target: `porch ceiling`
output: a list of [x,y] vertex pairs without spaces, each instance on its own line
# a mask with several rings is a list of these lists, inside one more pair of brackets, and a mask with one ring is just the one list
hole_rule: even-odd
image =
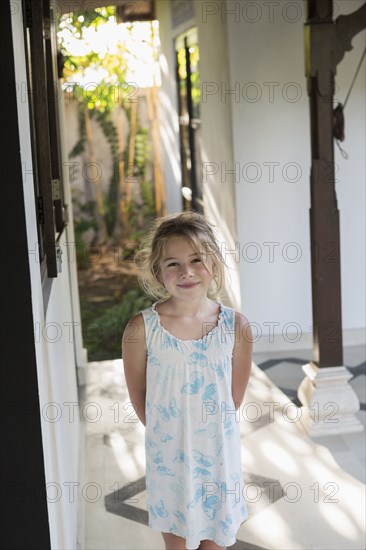
[[92,0],[58,0],[57,5],[57,9],[60,14],[68,13],[72,11],[92,10],[98,7],[103,7],[111,5],[115,5],[119,8],[118,12],[121,19],[125,22],[129,21],[148,20],[154,19],[154,0]]

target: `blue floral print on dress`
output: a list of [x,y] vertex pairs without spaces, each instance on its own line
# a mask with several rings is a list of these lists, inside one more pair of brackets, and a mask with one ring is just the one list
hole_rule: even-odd
[[[146,427],[145,438],[147,503],[149,526],[162,532],[169,532],[186,539],[186,549],[191,550],[198,548],[202,539],[209,539],[221,546],[231,546],[236,542],[235,535],[240,525],[248,516],[247,505],[243,497],[238,500],[231,490],[236,482],[243,496],[243,483],[239,423],[236,419],[232,393],[232,358],[235,336],[235,311],[221,304],[217,324],[199,340],[179,340],[162,326],[155,307],[157,302],[142,312],[145,328],[147,350],[146,391]],[[229,489],[224,500],[222,496],[222,488]]]

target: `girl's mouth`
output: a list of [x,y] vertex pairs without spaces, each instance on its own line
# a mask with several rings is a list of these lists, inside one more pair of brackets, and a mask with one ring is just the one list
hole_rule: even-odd
[[198,285],[198,283],[189,283],[191,284],[177,285],[181,288],[192,288]]

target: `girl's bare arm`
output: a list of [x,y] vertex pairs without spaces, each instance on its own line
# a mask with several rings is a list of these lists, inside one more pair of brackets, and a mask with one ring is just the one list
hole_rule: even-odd
[[122,338],[122,354],[125,376],[130,399],[137,415],[141,422],[146,426],[146,413],[145,409],[146,387],[146,373],[147,355],[145,335],[145,329],[142,314],[139,313],[130,319],[124,331]]
[[238,409],[243,399],[250,376],[252,361],[253,338],[251,328],[249,322],[243,314],[236,312],[235,319],[235,340],[232,364],[232,395],[236,410]]

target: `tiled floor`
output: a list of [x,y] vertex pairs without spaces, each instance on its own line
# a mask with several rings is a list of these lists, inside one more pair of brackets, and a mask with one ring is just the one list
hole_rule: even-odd
[[[270,354],[254,354],[253,368],[241,413],[242,463],[250,518],[239,529],[236,542],[232,549],[365,549],[365,432],[311,439],[305,433],[299,423],[289,421],[283,411],[289,400],[298,405],[296,390],[304,375],[300,366],[311,359],[311,351],[297,352],[292,356],[278,352]],[[161,534],[147,526],[145,481],[144,428],[136,419],[130,406],[123,373],[122,360],[88,363],[86,371],[86,385],[83,392],[85,443],[85,475],[84,486],[91,488],[84,494],[85,516],[84,542],[81,547],[86,550],[118,549],[133,550],[155,550],[164,548]],[[365,349],[360,347],[345,348],[345,364],[355,374],[351,382],[362,404],[357,416],[365,425]],[[255,422],[249,421],[253,412],[248,405],[255,402],[261,413]],[[277,402],[273,416],[269,414],[268,402]]]
[[[275,385],[279,387],[294,404],[301,405],[297,397],[297,389],[304,376],[301,366],[311,360],[311,349],[303,352],[297,352],[292,356],[279,352],[254,354],[253,360]],[[348,434],[340,436],[328,436],[324,438],[317,437],[316,442],[327,447],[333,454],[339,465],[349,473],[364,483],[366,478],[365,457],[365,433],[361,434]],[[344,348],[344,363],[353,375],[350,383],[359,398],[361,411],[356,415],[365,425],[365,414],[366,408],[365,404],[366,388],[366,346],[352,346]]]

